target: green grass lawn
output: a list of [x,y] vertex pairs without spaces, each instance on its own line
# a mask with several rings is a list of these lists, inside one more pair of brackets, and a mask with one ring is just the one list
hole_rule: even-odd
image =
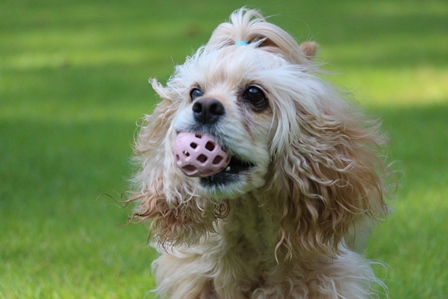
[[50,0],[38,1],[2,0],[0,7],[0,298],[150,298],[148,291],[154,284],[150,269],[154,253],[147,246],[147,230],[146,226],[126,225],[130,208],[124,209],[104,193],[117,197],[129,187],[127,181],[132,171],[129,161],[137,120],[154,107],[156,99],[146,79],[156,75],[162,82],[167,79],[176,63],[180,63],[200,45],[206,42],[212,30],[235,9],[243,5],[260,8],[276,22],[300,40],[311,39],[320,42],[321,49],[318,59],[328,61],[324,68],[339,75],[325,77],[338,85],[345,86],[370,115],[380,116],[391,138],[390,159],[399,161],[393,166],[406,172],[392,205],[395,210],[371,237],[367,256],[387,263],[387,268],[376,269],[388,285],[391,298],[448,298],[448,4],[443,1],[290,1],[222,1],[210,4],[200,0],[186,1],[60,1]]

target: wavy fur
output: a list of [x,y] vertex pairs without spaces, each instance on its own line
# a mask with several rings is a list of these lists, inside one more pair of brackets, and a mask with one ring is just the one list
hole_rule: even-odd
[[[384,198],[386,194],[385,180],[389,171],[377,154],[387,140],[379,134],[379,125],[366,119],[364,115],[344,100],[344,96],[313,74],[320,71],[311,60],[317,50],[317,45],[311,41],[300,45],[282,29],[266,21],[258,11],[243,8],[234,12],[228,22],[219,25],[208,42],[182,65],[178,66],[165,87],[153,79],[152,86],[162,100],[151,115],[145,116],[135,146],[135,162],[140,168],[133,180],[137,190],[128,202],[139,202],[132,217],[140,221],[151,220],[151,231],[162,255],[154,263],[157,282],[157,293],[163,298],[371,298],[374,284],[384,285],[372,274],[371,263],[352,250],[360,232],[387,213]],[[212,188],[203,185],[199,178],[185,176],[176,166],[172,151],[173,141],[177,132],[198,127],[191,115],[190,90],[199,86],[206,96],[221,100],[226,112],[219,124],[202,126],[231,154],[251,163],[255,166],[238,174],[238,180],[228,184],[219,184]],[[266,95],[267,102],[265,110],[256,109],[241,98],[242,90],[253,85],[260,87]],[[236,46],[235,41],[248,41],[248,46]]]

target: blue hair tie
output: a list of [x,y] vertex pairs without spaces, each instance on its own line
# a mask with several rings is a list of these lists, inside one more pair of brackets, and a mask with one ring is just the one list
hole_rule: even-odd
[[248,45],[248,42],[243,40],[239,41],[235,42],[234,46],[235,45],[236,46],[243,46]]

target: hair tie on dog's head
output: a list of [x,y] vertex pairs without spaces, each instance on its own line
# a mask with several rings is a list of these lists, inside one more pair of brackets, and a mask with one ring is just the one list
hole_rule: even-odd
[[235,44],[233,45],[239,46],[243,46],[248,45],[248,42],[243,40],[235,42]]

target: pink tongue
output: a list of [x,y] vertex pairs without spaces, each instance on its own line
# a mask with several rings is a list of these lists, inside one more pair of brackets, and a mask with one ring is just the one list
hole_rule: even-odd
[[177,165],[187,176],[198,177],[207,177],[218,173],[224,170],[230,162],[230,157],[220,146],[220,145],[209,136],[205,134],[192,133],[186,132],[180,132],[177,136],[174,142],[173,149]]

